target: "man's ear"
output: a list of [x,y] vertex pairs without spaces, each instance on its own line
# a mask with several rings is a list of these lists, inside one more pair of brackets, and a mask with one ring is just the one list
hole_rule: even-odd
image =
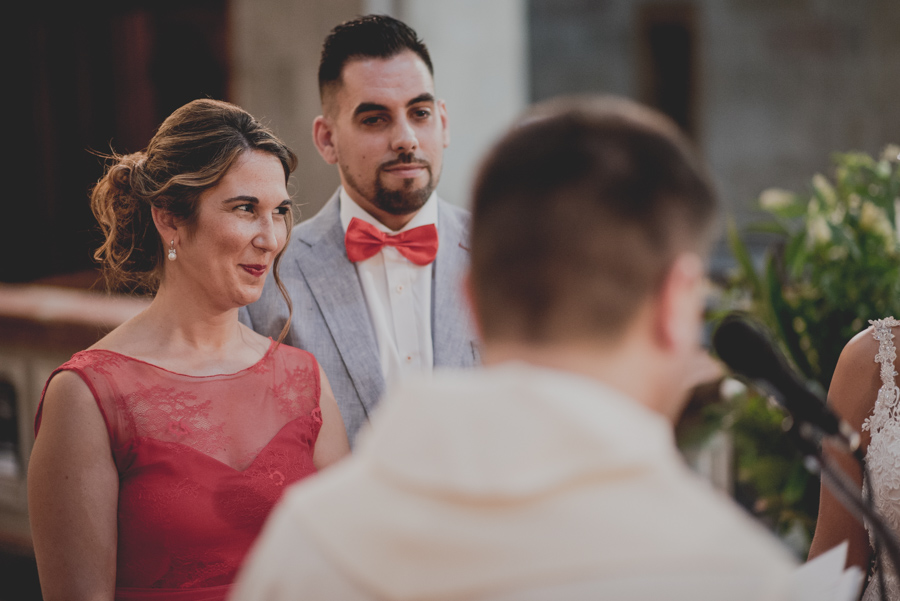
[[683,253],[678,255],[669,268],[659,292],[654,327],[657,340],[666,350],[683,351],[696,347],[699,342],[702,320],[705,286],[705,269],[703,260],[695,253]]
[[445,102],[442,100],[438,100],[437,105],[438,113],[440,118],[442,129],[442,134],[443,148],[448,148],[450,141],[450,134],[448,116]]
[[172,213],[154,206],[151,209],[152,217],[157,230],[166,248],[168,248],[169,242],[174,240],[178,243],[178,225],[177,220]]
[[329,118],[319,114],[314,120],[312,133],[314,143],[319,153],[327,163],[333,165],[339,161],[334,143],[334,133]]

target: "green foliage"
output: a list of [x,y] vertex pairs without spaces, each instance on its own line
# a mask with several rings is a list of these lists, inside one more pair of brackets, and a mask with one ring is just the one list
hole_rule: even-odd
[[[868,325],[868,320],[900,314],[900,155],[900,147],[890,145],[879,160],[862,153],[836,154],[833,180],[818,174],[812,178],[811,189],[804,195],[776,189],[765,190],[759,198],[759,205],[772,219],[752,227],[752,231],[770,233],[777,239],[757,266],[733,222],[728,228],[728,241],[739,267],[725,293],[722,312],[742,308],[772,329],[788,358],[809,381],[823,390],[828,388],[840,353],[848,340]],[[737,466],[736,496],[781,533],[800,528],[811,537],[817,511],[818,481],[803,469],[801,457],[789,444],[780,427],[785,414],[753,391],[732,400],[729,420],[734,437]]]
[[736,461],[735,484],[735,497],[781,535],[799,527],[809,539],[815,524],[815,511],[818,501],[818,482],[803,466],[801,458],[784,432],[784,411],[763,397],[751,392],[734,401],[733,436]]
[[768,252],[761,269],[757,269],[735,227],[731,226],[728,233],[730,246],[739,264],[739,270],[731,285],[731,291],[749,294],[751,312],[774,331],[797,368],[809,379],[827,389],[841,350],[848,340],[867,325],[868,320],[900,313],[900,217],[900,161],[897,157],[900,147],[890,146],[880,161],[861,153],[837,154],[834,184],[819,173],[812,178],[812,193],[800,195],[781,190],[766,190],[760,197],[760,208],[771,215],[773,220],[752,229],[774,233],[781,239]]

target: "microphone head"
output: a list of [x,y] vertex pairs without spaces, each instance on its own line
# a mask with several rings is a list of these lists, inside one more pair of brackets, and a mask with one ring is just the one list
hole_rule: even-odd
[[806,424],[812,424],[819,431],[832,435],[838,435],[854,450],[858,445],[858,436],[827,408],[823,395],[812,389],[790,366],[765,328],[757,322],[739,314],[731,313],[722,320],[712,336],[712,346],[722,361],[736,374],[748,379],[770,393],[790,412],[794,419]]
[[751,379],[769,380],[775,374],[786,373],[787,363],[778,350],[776,344],[762,325],[738,313],[731,313],[721,320],[712,337],[712,346],[721,360],[735,373]]

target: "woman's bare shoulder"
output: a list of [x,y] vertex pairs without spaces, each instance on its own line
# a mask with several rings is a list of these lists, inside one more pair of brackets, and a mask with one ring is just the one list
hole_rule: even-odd
[[87,384],[78,373],[70,370],[63,369],[52,376],[47,385],[43,400],[45,415],[48,407],[52,407],[57,411],[69,412],[96,411],[96,402],[93,393]]
[[47,385],[36,424],[42,434],[36,438],[41,441],[42,446],[46,446],[48,437],[59,438],[74,430],[81,433],[70,438],[79,438],[84,442],[108,444],[106,421],[98,400],[86,382],[75,371],[62,370],[53,375]]
[[[841,355],[839,364],[846,363],[846,368],[857,368],[866,371],[879,369],[876,360],[881,342],[875,336],[876,325],[872,325],[854,336],[846,345]],[[894,343],[895,349],[897,344],[896,340],[900,340],[900,325],[896,325],[890,328],[894,336]]]
[[[875,328],[870,326],[853,337],[845,346],[838,361],[829,391],[829,403],[853,425],[861,425],[862,421],[872,412],[878,391],[881,385],[880,374],[880,367],[876,360],[879,349],[879,342],[873,335]],[[897,327],[894,335],[900,334]]]
[[63,368],[56,372],[48,382],[46,396],[70,396],[79,397],[92,396],[88,386],[79,374],[69,369]]
[[845,363],[845,368],[869,368],[874,367],[875,357],[878,351],[879,343],[873,336],[874,326],[870,326],[857,334],[847,343],[842,352],[838,364]]

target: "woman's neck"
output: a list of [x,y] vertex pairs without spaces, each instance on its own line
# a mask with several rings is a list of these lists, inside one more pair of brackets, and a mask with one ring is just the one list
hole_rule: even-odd
[[97,344],[94,348],[105,348],[155,364],[175,372],[196,375],[234,373],[255,364],[266,352],[270,343],[238,322],[238,308],[224,308],[202,301],[193,294],[163,284],[147,309],[115,330]]
[[173,342],[187,346],[199,351],[213,351],[228,347],[235,339],[240,327],[237,319],[238,308],[225,308],[217,306],[186,291],[181,291],[163,284],[160,288],[147,311],[148,325],[153,326],[158,334]]

